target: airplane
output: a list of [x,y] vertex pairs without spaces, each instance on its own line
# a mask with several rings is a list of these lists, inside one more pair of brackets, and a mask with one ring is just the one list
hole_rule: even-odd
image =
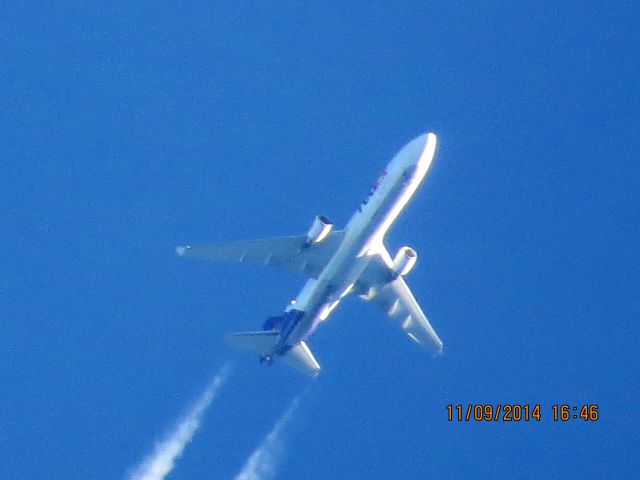
[[308,280],[295,299],[286,306],[283,314],[267,318],[261,330],[229,334],[225,339],[229,345],[258,353],[260,362],[271,365],[277,358],[306,374],[315,375],[322,369],[306,343],[308,339],[346,296],[353,294],[379,305],[393,321],[400,326],[412,340],[436,356],[442,353],[443,345],[404,279],[416,264],[417,254],[413,248],[404,245],[393,258],[383,243],[386,233],[410,200],[430,170],[436,147],[436,136],[432,133],[425,133],[406,144],[393,158],[343,230],[333,230],[333,224],[326,216],[316,216],[308,232],[302,235],[267,239],[228,242],[219,244],[178,246],[175,250],[179,256],[198,258],[216,262],[236,262],[288,268],[303,274]]

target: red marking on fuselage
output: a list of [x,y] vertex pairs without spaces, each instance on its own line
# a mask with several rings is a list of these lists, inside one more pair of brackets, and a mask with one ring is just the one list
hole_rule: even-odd
[[374,185],[374,190],[378,188],[380,186],[387,174],[388,173],[386,169],[385,169],[381,175],[379,176]]

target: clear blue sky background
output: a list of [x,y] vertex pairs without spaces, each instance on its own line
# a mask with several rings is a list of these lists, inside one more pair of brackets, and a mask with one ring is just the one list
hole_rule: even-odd
[[[445,356],[434,360],[418,349],[373,306],[349,298],[310,342],[324,369],[286,433],[286,451],[277,478],[628,478],[638,474],[640,255],[638,246],[640,194],[639,9],[636,2],[439,2],[389,2],[227,5],[201,1],[184,8],[169,4],[82,2],[42,6],[5,3],[0,21],[0,300],[0,479],[122,478],[230,358],[236,368],[170,479],[230,478],[308,380],[283,368],[261,369],[253,357],[231,352],[221,341],[226,332],[259,327],[267,316],[278,313],[304,282],[293,273],[232,265],[199,264],[174,257],[175,244],[304,233],[315,214],[325,214],[343,226],[392,154],[421,131],[436,131],[440,141],[435,164],[423,187],[387,238],[392,251],[407,243],[419,250],[419,263],[408,280],[445,344]],[[449,423],[444,406],[450,403],[538,403],[544,406],[540,423]],[[596,423],[552,421],[551,404],[599,404],[602,418]]]

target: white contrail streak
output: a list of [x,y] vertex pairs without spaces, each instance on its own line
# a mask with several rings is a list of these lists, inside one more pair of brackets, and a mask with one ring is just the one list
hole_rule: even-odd
[[267,435],[260,445],[256,448],[248,459],[240,472],[236,475],[235,480],[265,480],[273,477],[279,460],[280,444],[280,436],[283,429],[290,421],[298,405],[300,399],[306,391],[294,398],[288,408],[275,424],[271,431]]
[[129,475],[129,480],[162,480],[173,470],[176,461],[182,454],[186,446],[192,439],[200,425],[204,413],[213,400],[219,388],[227,378],[229,371],[228,365],[224,365],[200,397],[193,405],[186,415],[166,437],[155,445],[154,452],[144,459]]

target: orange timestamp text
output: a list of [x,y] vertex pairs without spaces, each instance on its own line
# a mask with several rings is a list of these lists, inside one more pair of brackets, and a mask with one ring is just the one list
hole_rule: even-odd
[[[459,404],[448,404],[446,408],[448,421],[467,422],[471,421],[480,422],[498,422],[541,421],[543,417],[543,407],[539,404],[469,404],[465,405]],[[578,420],[596,422],[600,417],[599,406],[595,404],[572,405],[568,404],[555,404],[550,407],[552,421],[567,422],[573,420]]]

